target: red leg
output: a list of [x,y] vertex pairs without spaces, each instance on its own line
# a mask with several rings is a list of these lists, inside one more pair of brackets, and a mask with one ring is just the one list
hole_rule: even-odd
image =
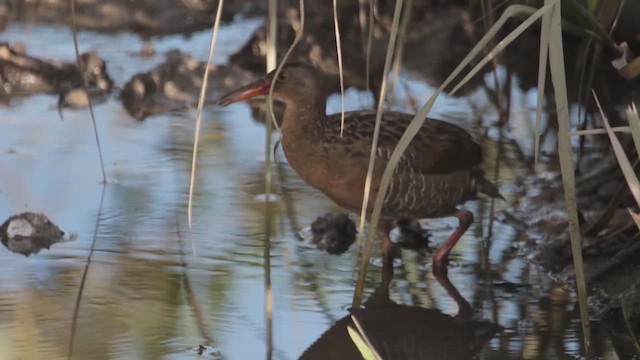
[[474,218],[472,213],[465,210],[459,210],[454,214],[459,220],[459,225],[456,229],[445,242],[439,250],[435,255],[433,259],[433,264],[434,272],[436,268],[445,267],[448,261],[448,256],[450,252],[459,240],[460,238],[470,226],[473,222]]

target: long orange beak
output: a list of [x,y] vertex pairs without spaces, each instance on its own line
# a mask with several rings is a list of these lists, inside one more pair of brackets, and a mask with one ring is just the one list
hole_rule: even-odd
[[218,99],[217,104],[222,106],[226,106],[232,103],[241,101],[263,95],[267,95],[269,92],[271,84],[267,79],[261,79],[232,91]]

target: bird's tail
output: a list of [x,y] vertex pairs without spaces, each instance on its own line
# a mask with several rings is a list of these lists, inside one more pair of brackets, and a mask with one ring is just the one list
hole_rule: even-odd
[[478,191],[489,196],[500,199],[505,200],[505,198],[499,193],[498,189],[495,184],[491,182],[484,177],[484,171],[477,169],[473,174],[476,180],[477,184]]

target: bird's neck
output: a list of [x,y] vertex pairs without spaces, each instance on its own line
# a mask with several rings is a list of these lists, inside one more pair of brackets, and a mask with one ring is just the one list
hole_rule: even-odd
[[322,131],[323,126],[326,121],[326,100],[318,99],[310,99],[306,101],[286,102],[286,108],[283,121],[282,130],[284,137],[288,133],[294,134],[300,137],[301,133],[313,136]]

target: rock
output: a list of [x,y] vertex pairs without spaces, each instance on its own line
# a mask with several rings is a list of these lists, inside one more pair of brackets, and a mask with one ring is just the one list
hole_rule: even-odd
[[[149,116],[156,114],[196,107],[201,87],[206,64],[193,59],[190,55],[174,49],[166,53],[166,60],[155,68],[147,72],[134,75],[125,85],[120,95],[120,100],[129,114],[139,120],[143,120]],[[248,73],[234,67],[219,65],[212,65],[210,69],[207,93],[207,102],[211,102],[224,93],[244,83],[254,80]]]
[[347,251],[354,242],[357,234],[356,226],[353,220],[346,214],[336,214],[328,213],[319,217],[311,224],[312,241],[319,249],[333,255],[340,255]]
[[[75,62],[64,63],[51,60],[44,60],[27,55],[23,47],[19,44],[10,45],[4,42],[0,47],[0,95],[13,96],[24,96],[39,93],[57,94],[66,99],[65,94],[81,93],[85,83],[90,96],[97,96],[108,95],[111,91],[113,82],[107,72],[105,61],[94,52],[82,53],[80,60],[83,70],[79,70]],[[74,102],[78,105],[86,106],[87,100]]]
[[73,240],[73,236],[69,236],[55,224],[50,221],[46,215],[38,213],[25,212],[20,214],[12,216],[3,223],[0,227],[0,242],[12,252],[19,253],[25,256],[32,254],[36,254],[43,248],[49,249],[51,245],[56,243]]

